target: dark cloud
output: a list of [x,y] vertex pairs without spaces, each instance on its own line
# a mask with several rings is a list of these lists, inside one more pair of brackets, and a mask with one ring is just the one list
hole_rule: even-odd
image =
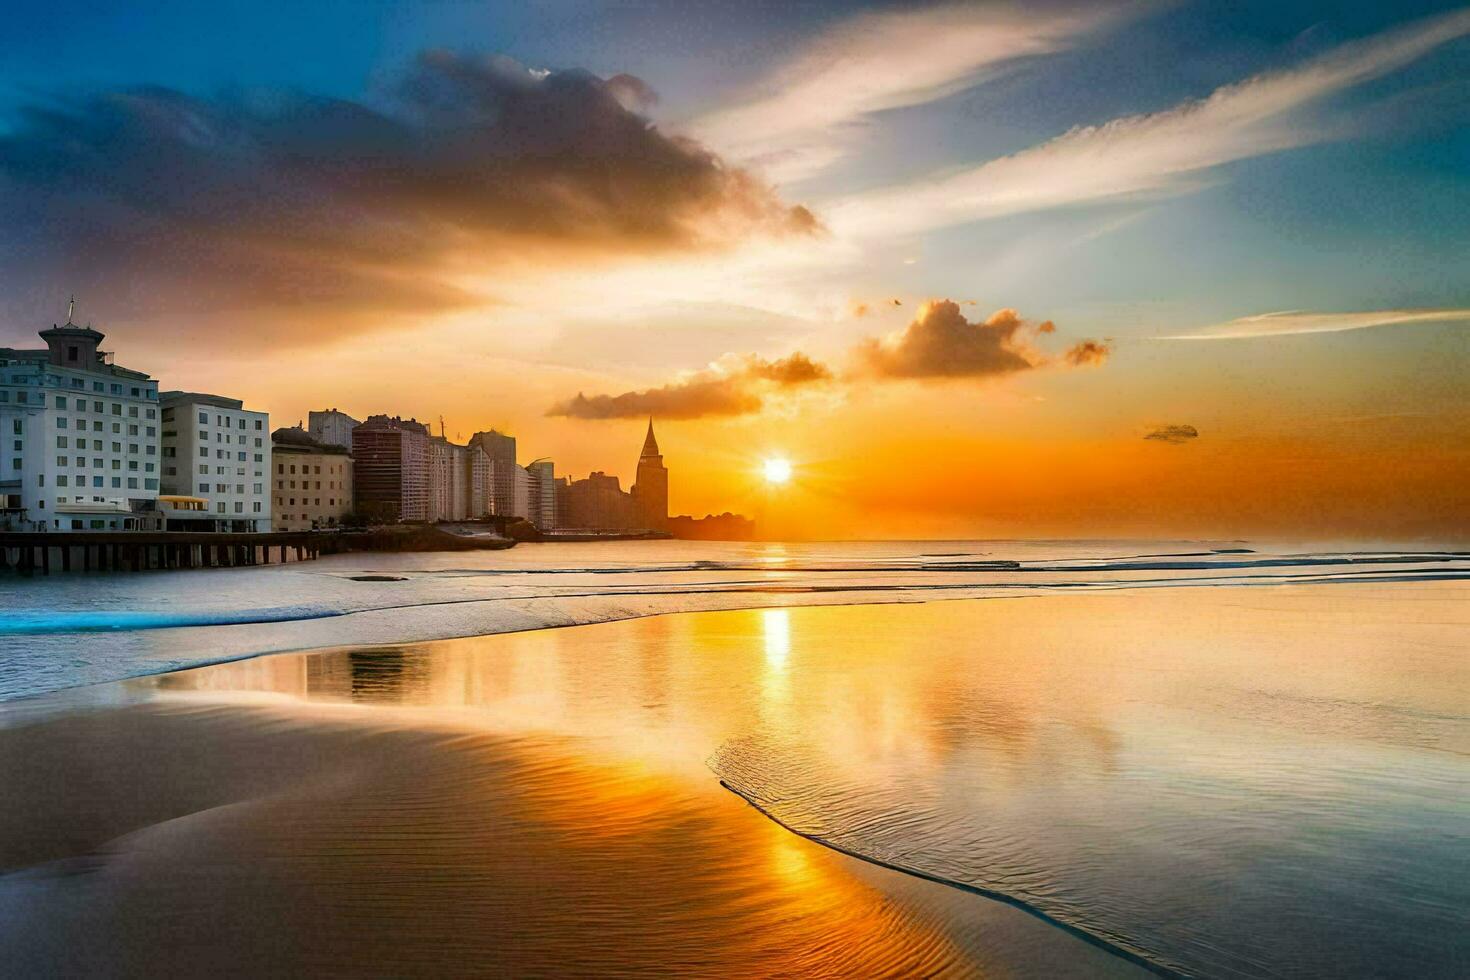
[[640,391],[631,391],[616,395],[596,395],[589,397],[582,393],[549,409],[547,415],[584,419],[615,419],[653,416],[662,419],[690,419],[711,416],[728,416],[752,413],[761,409],[762,399],[739,377],[719,377],[693,380]]
[[999,310],[982,323],[967,320],[956,303],[945,300],[925,304],[911,323],[901,331],[882,339],[868,339],[856,348],[855,355],[861,371],[875,376],[893,378],[947,378],[989,376],[1030,369],[1042,362],[1042,355],[1030,349],[1025,342],[1025,325],[1014,309]]
[[[0,134],[0,251],[10,283],[28,284],[30,309],[66,290],[105,297],[112,319],[239,310],[431,311],[471,299],[450,285],[456,271],[493,269],[496,258],[650,253],[717,247],[748,234],[806,234],[819,229],[810,211],[786,206],[763,184],[689,140],[663,134],[630,108],[647,107],[653,93],[631,75],[605,81],[581,70],[534,72],[510,60],[427,52],[376,105],[297,93],[200,98],[164,88],[136,88],[23,108]],[[3,303],[24,308],[28,299],[12,288]],[[331,317],[314,321],[318,331],[331,330]]]
[[1107,361],[1112,352],[1112,347],[1110,342],[1087,339],[1077,343],[1066,351],[1064,355],[1066,362],[1074,367],[1091,366],[1099,366]]
[[615,419],[651,416],[667,419],[689,419],[713,416],[732,416],[758,412],[763,405],[763,393],[773,387],[791,387],[831,379],[830,369],[800,352],[771,361],[752,355],[725,358],[716,368],[661,387],[612,395],[578,396],[551,406],[547,415],[584,419]]
[[610,77],[606,83],[608,90],[624,108],[631,112],[642,114],[653,108],[659,101],[657,93],[643,80],[635,76],[624,73]]
[[1154,440],[1174,444],[1180,444],[1188,442],[1198,437],[1199,433],[1194,426],[1185,424],[1162,425],[1142,437],[1147,440]]

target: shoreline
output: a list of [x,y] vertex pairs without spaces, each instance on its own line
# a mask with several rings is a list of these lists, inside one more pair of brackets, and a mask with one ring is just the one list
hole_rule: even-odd
[[[1418,692],[1411,739],[1372,714],[1341,720],[1339,698],[1318,721],[1370,739],[1373,761],[1413,748],[1453,762],[1457,736],[1442,680],[1403,674],[1384,640],[1403,626],[1329,589],[1258,592],[1245,608],[1234,590],[1037,595],[1043,603],[873,604],[704,612],[416,643],[353,644],[248,658],[120,681],[52,699],[50,713],[17,712],[0,731],[0,768],[20,805],[0,813],[0,947],[21,964],[63,963],[81,973],[113,961],[138,974],[167,968],[264,971],[418,968],[452,955],[515,974],[553,962],[576,974],[625,969],[738,972],[927,973],[1003,972],[1022,975],[1170,975],[1168,948],[1145,940],[1146,958],[1099,936],[1139,938],[1108,923],[1108,905],[1087,905],[1101,920],[1074,925],[1076,913],[985,882],[988,861],[960,874],[936,871],[919,837],[894,854],[880,839],[855,841],[836,809],[784,779],[807,772],[841,787],[881,763],[871,752],[897,753],[901,774],[931,772],[930,752],[954,753],[951,719],[996,757],[979,772],[1047,763],[1014,785],[1061,808],[1072,777],[1056,760],[1104,773],[1137,767],[1119,757],[1152,730],[1110,733],[1089,707],[1082,742],[1053,743],[1057,722],[987,707],[1002,681],[1039,711],[1071,686],[1084,705],[1106,687],[1070,676],[1071,639],[1083,622],[1120,663],[1134,663],[1136,642],[1170,649],[1232,626],[1236,655],[1275,661],[1285,638],[1312,634],[1323,611],[1361,609],[1336,638],[1392,668],[1395,685]],[[986,699],[937,703],[937,659],[966,649],[957,639],[980,635],[1005,644],[958,673]],[[1302,708],[1325,700],[1312,689],[1242,729],[1227,711],[1210,741],[1227,746],[1263,726],[1302,725]],[[1453,607],[1464,585],[1431,583],[1394,587],[1408,609]],[[1235,623],[1242,608],[1293,610],[1297,632],[1264,637],[1254,620]],[[189,946],[201,909],[240,919],[205,948]],[[1154,671],[1102,669],[1109,681],[1169,693],[1179,685]],[[1021,655],[1064,672],[1048,683],[1010,666]],[[1170,881],[1149,876],[1150,889],[1128,891],[1133,901],[1166,900]],[[891,821],[940,801],[902,793]],[[844,774],[809,754],[833,751],[855,767]],[[1426,621],[1414,627],[1422,641],[1454,628]],[[917,726],[913,711],[937,712],[940,730]],[[1177,620],[1168,638],[1147,626],[1167,614]],[[1138,693],[1115,694],[1132,718]],[[1271,753],[1242,748],[1255,767]],[[1003,828],[1005,813],[975,810]],[[895,640],[912,646],[895,660]]]
[[[458,712],[379,700],[319,701],[246,694],[232,678],[289,688],[297,671],[342,671],[357,657],[367,679],[389,680],[376,661],[395,662],[395,645],[262,655],[102,685],[135,696],[0,728],[0,768],[18,806],[0,812],[0,949],[18,969],[139,974],[168,971],[240,973],[449,969],[484,974],[645,972],[762,975],[963,975],[995,969],[1021,976],[1136,976],[1133,964],[1006,905],[838,853],[778,826],[738,800],[696,758],[652,763],[620,759],[591,738],[570,733],[525,738]],[[417,644],[428,663],[466,644],[518,638],[495,636]],[[197,932],[222,913],[230,924]],[[627,891],[629,877],[653,886]]]

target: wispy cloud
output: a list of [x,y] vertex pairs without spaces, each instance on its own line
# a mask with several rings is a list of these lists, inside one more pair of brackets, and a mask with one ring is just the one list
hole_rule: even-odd
[[1157,427],[1142,437],[1146,440],[1157,441],[1172,444],[1183,444],[1198,438],[1199,432],[1194,426],[1186,424],[1170,424]]
[[1118,10],[1113,4],[1045,13],[1013,7],[952,3],[898,12],[870,13],[847,19],[818,37],[796,57],[772,73],[746,101],[696,119],[689,126],[691,132],[725,154],[760,166],[767,176],[778,181],[795,181],[821,170],[843,155],[843,132],[873,113],[929,102],[962,89],[1022,58],[1058,51]]
[[873,190],[828,205],[822,212],[835,232],[858,236],[890,235],[1017,213],[1133,196],[1178,193],[1200,186],[1208,170],[1230,162],[1341,137],[1342,131],[1292,123],[1289,114],[1311,103],[1404,66],[1441,45],[1470,33],[1470,9],[1464,9],[1344,45],[1295,69],[1265,74],[1217,90],[1208,97],[1156,113],[1119,118],[1102,125],[1077,128],[1038,146],[954,174]]
[[1421,310],[1389,310],[1333,313],[1318,313],[1303,311],[1274,312],[1239,318],[1184,333],[1164,336],[1160,339],[1189,340],[1230,339],[1314,333],[1336,332],[1385,326],[1426,323],[1470,323],[1470,309],[1425,309]]

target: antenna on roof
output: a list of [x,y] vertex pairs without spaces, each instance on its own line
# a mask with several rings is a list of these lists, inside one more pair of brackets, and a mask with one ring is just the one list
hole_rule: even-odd
[[69,300],[67,322],[68,324],[72,323],[75,303],[74,293]]

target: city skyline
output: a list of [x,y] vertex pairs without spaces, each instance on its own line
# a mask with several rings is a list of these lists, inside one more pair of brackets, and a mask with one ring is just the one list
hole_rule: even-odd
[[[536,533],[663,533],[669,530],[668,474],[649,418],[633,484],[624,493],[618,477],[596,469],[583,479],[557,475],[549,454],[520,465],[515,436],[492,429],[479,431],[463,442],[449,440],[442,415],[439,434],[415,419],[372,412],[360,421],[334,407],[308,412],[309,426],[271,426],[269,415],[230,395],[160,387],[161,380],[117,362],[115,346],[88,319],[78,324],[75,297],[68,300],[66,322],[36,331],[45,347],[0,347],[0,418],[4,423],[6,450],[0,461],[0,528],[12,531],[211,531],[241,533],[324,530],[373,524],[443,524],[496,518],[524,522]],[[709,534],[717,525],[685,517],[689,533]]]
[[[1434,537],[1463,531],[1467,500],[1469,233],[1449,216],[1470,206],[1462,93],[1470,11],[1440,2],[1313,8],[1310,4],[877,6],[825,3],[741,20],[722,7],[611,9],[585,2],[538,10],[380,6],[345,29],[329,57],[294,58],[295,33],[264,55],[237,40],[279,27],[285,7],[223,5],[195,24],[164,8],[117,25],[95,9],[72,11],[68,44],[84,58],[63,64],[0,46],[0,209],[13,233],[0,242],[12,273],[0,343],[18,344],[77,292],[87,313],[161,376],[188,373],[200,391],[240,391],[279,420],[333,403],[359,418],[386,408],[468,433],[496,428],[550,448],[570,473],[604,469],[631,483],[634,464],[602,452],[657,414],[662,443],[682,461],[671,512],[772,511],[792,533],[812,537],[1119,536]],[[759,473],[767,458],[790,459],[793,477],[776,499]],[[309,4],[290,11],[306,25],[332,12]]]

